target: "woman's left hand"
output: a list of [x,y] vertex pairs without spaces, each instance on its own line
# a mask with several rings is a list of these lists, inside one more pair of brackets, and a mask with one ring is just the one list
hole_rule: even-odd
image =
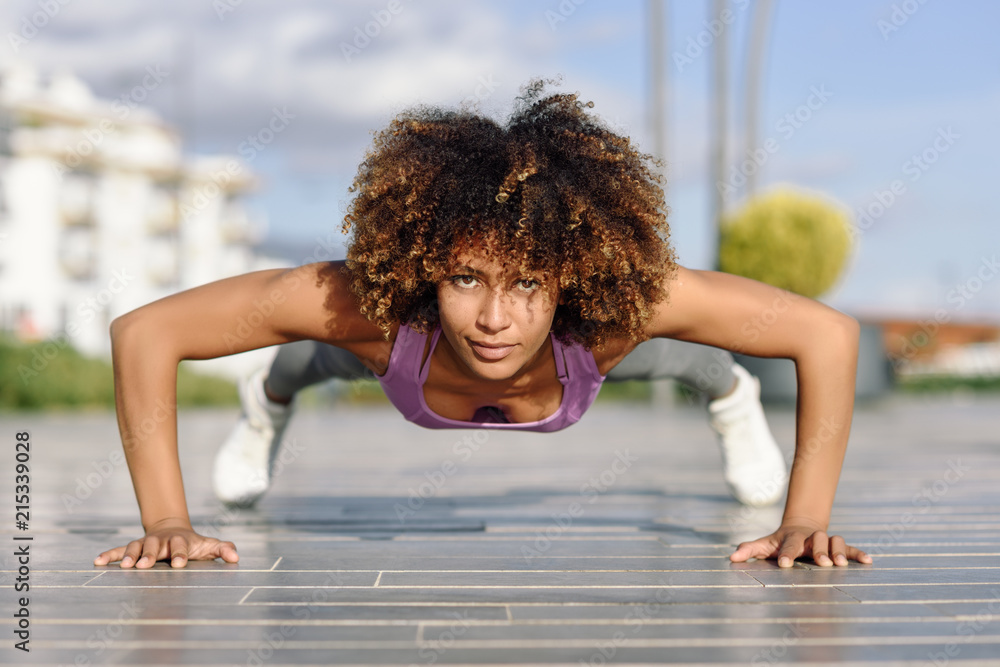
[[755,541],[741,543],[730,557],[731,562],[744,562],[751,558],[766,559],[777,558],[779,567],[792,567],[795,559],[803,555],[811,557],[820,566],[840,565],[845,566],[852,560],[870,565],[873,558],[859,549],[848,545],[842,537],[837,535],[828,538],[826,531],[803,525],[784,524],[773,533]]

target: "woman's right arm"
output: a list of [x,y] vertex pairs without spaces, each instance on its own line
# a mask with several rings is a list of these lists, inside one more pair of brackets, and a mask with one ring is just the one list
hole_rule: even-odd
[[298,268],[258,271],[213,282],[157,300],[114,319],[111,325],[112,352],[117,420],[146,538],[100,554],[95,565],[122,559],[124,568],[139,560],[140,554],[148,558],[139,566],[151,567],[155,561],[175,555],[174,566],[183,566],[189,558],[223,558],[236,562],[233,544],[198,536],[191,530],[177,451],[176,384],[178,362],[185,359],[210,359],[277,344],[310,338],[349,348],[381,339],[381,332],[361,315],[348,289],[348,279],[338,271],[343,262],[307,264]]

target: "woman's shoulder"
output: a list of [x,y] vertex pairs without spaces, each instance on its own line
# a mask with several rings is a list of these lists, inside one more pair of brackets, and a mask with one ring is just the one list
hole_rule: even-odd
[[[351,279],[343,260],[305,264],[289,269],[278,277],[279,289],[291,306],[281,309],[288,320],[301,320],[295,328],[309,338],[346,348],[350,345],[372,343],[386,340],[385,333],[365,316],[350,288]],[[397,327],[392,327],[390,340],[395,338]]]
[[617,365],[620,361],[636,347],[638,343],[626,337],[613,337],[607,339],[602,347],[591,349],[598,371],[602,375],[606,375],[610,369]]
[[344,260],[305,264],[288,270],[281,277],[284,292],[293,307],[282,309],[290,319],[302,319],[295,326],[299,338],[305,337],[339,347],[354,353],[364,365],[377,374],[384,374],[400,324],[391,325],[388,336],[362,313],[358,302],[350,288],[351,279]]

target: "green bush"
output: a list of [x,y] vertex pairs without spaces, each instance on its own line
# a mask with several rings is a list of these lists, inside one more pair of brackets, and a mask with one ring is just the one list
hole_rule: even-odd
[[[112,366],[108,361],[86,357],[70,346],[51,341],[26,344],[7,338],[0,338],[0,410],[31,410],[101,408],[113,409],[115,405]],[[178,406],[239,405],[235,384],[227,380],[191,372],[182,361],[178,369],[177,396]]]
[[719,264],[721,271],[750,278],[814,299],[827,291],[837,280],[844,268],[851,248],[850,219],[846,209],[823,197],[799,192],[787,186],[782,186],[770,192],[754,198],[740,210],[723,218],[720,237]]

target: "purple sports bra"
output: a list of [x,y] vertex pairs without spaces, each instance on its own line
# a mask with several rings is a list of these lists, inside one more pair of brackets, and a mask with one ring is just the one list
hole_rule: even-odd
[[584,347],[576,344],[564,346],[550,333],[558,378],[563,387],[562,403],[553,414],[542,420],[523,423],[508,423],[499,407],[489,406],[477,409],[472,421],[461,421],[442,417],[429,409],[424,398],[423,387],[429,373],[431,359],[441,333],[440,325],[433,330],[430,351],[421,369],[420,364],[426,340],[426,334],[420,334],[404,323],[399,329],[391,351],[387,370],[383,376],[376,376],[388,398],[407,420],[423,427],[439,429],[454,428],[486,428],[548,432],[560,430],[577,422],[595,399],[606,376],[600,374],[592,353]]

